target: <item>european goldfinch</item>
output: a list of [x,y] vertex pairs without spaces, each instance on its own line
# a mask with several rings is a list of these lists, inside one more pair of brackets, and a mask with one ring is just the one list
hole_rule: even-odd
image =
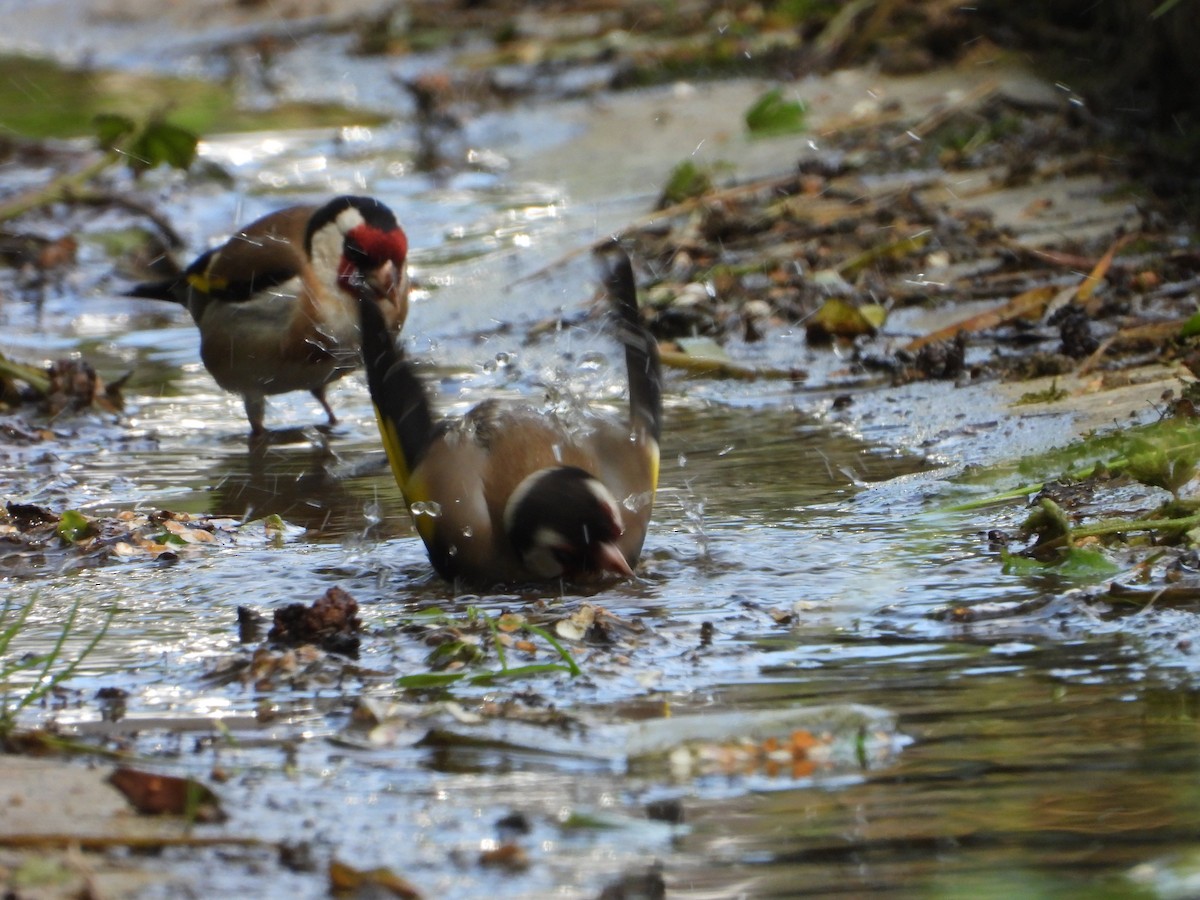
[[370,197],[340,196],[321,206],[294,206],[274,212],[237,231],[227,242],[204,253],[176,277],[135,286],[128,296],[179,302],[189,310],[201,334],[200,358],[221,388],[242,396],[253,437],[264,434],[265,396],[306,389],[322,404],[331,425],[338,422],[325,396],[326,385],[358,367],[360,360],[358,301],[363,297],[374,306],[385,333],[394,338],[401,328],[408,312],[407,238],[389,207]]
[[437,424],[423,383],[392,337],[368,290],[360,300],[365,368],[380,431],[394,475],[437,572],[446,579],[486,585],[589,579],[609,573],[631,577],[640,555],[652,509],[658,474],[661,425],[661,376],[657,344],[640,322],[633,273],[628,257],[615,245],[605,256],[605,286],[613,304],[618,336],[624,345],[629,391],[629,416],[623,421],[589,415],[583,423],[570,428],[554,414],[493,400],[482,402],[460,419]]

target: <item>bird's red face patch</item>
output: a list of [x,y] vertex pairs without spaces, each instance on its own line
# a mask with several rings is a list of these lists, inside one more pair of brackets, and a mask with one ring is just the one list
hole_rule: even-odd
[[385,231],[367,224],[360,224],[345,234],[342,256],[339,262],[338,282],[349,288],[356,276],[367,275],[388,263],[392,263],[395,271],[402,273],[408,250],[406,235],[400,227]]
[[386,231],[364,224],[358,226],[347,234],[347,244],[352,244],[361,250],[367,259],[376,265],[390,260],[399,267],[405,262],[408,248],[406,235],[400,227]]

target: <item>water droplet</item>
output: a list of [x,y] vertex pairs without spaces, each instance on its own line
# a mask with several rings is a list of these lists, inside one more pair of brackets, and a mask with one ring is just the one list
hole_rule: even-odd
[[558,444],[554,444],[551,449],[556,462],[562,464],[563,460],[562,447]]
[[632,512],[637,512],[653,502],[654,493],[651,491],[630,494],[622,502],[622,506],[626,509]]
[[436,518],[440,516],[442,511],[439,503],[432,501],[418,501],[410,506],[411,513],[415,516],[428,516],[432,518]]
[[458,549],[456,545],[450,545],[447,549],[447,555],[452,558],[457,556],[458,552]]
[[363,512],[364,518],[368,525],[378,525],[382,520],[382,514],[380,505],[376,502],[368,502],[364,504]]
[[471,538],[473,535],[473,528],[469,525],[465,525],[461,530],[463,537],[467,538]]
[[735,449],[733,444],[727,445],[718,452],[718,457],[723,457],[727,455]]
[[686,454],[681,452],[678,457],[678,464],[681,468],[686,466],[688,461]]

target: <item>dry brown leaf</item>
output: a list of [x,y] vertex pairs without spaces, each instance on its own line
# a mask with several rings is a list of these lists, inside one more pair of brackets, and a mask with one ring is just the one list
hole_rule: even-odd
[[192,779],[148,772],[127,767],[120,767],[108,779],[129,801],[139,813],[150,815],[173,815],[188,816],[199,822],[222,822],[225,818],[217,796],[207,787]]
[[355,895],[369,890],[386,892],[403,900],[421,900],[422,894],[406,880],[385,867],[380,867],[368,870],[359,870],[335,859],[330,862],[329,869],[330,890],[334,896]]

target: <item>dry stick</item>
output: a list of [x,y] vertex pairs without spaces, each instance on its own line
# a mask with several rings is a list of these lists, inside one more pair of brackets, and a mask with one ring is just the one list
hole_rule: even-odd
[[745,366],[725,360],[708,357],[694,356],[678,351],[660,349],[660,360],[664,366],[685,371],[693,374],[745,380],[798,380],[803,376],[799,370],[772,368],[757,368]]
[[1173,334],[1177,334],[1187,320],[1180,319],[1159,322],[1145,323],[1122,329],[1105,339],[1094,352],[1085,359],[1076,370],[1076,374],[1081,377],[1088,375],[1095,369],[1110,348],[1119,342],[1142,339],[1161,341]]
[[1006,237],[1001,237],[999,242],[1004,248],[1017,255],[1032,258],[1040,262],[1055,266],[1077,270],[1090,270],[1098,264],[1096,259],[1058,251],[1022,245],[1019,241]]
[[1137,235],[1130,233],[1117,238],[1091,270],[1077,285],[1059,291],[1051,285],[1041,285],[1020,294],[1001,306],[917,338],[907,344],[903,349],[912,352],[931,342],[951,339],[964,332],[974,332],[1004,324],[1015,319],[1041,311],[1060,299],[1082,304],[1089,300],[1111,266],[1117,252]]
[[1040,312],[1061,293],[1055,286],[1043,284],[1023,292],[1002,305],[913,339],[901,349],[907,352],[913,352],[932,342],[951,340],[961,333],[970,333],[996,327],[1013,320]]
[[147,204],[132,198],[110,192],[78,191],[68,187],[63,199],[78,203],[96,206],[114,206],[121,207],[145,217],[159,230],[171,249],[180,249],[185,245],[185,241],[163,214],[152,208]]
[[60,175],[45,186],[28,191],[0,205],[0,221],[7,221],[33,209],[61,200],[68,199],[82,188],[96,176],[119,160],[121,154],[111,149],[96,160],[77,171]]
[[955,103],[951,103],[934,110],[922,120],[889,142],[889,149],[897,149],[909,143],[914,139],[922,139],[934,131],[957,113],[989,98],[999,90],[999,81],[989,80],[982,83],[966,94]]
[[1131,232],[1120,236],[1114,241],[1092,270],[1080,285],[1076,293],[1076,302],[1083,303],[1090,299],[1109,269],[1117,252],[1136,237],[1136,233]]

